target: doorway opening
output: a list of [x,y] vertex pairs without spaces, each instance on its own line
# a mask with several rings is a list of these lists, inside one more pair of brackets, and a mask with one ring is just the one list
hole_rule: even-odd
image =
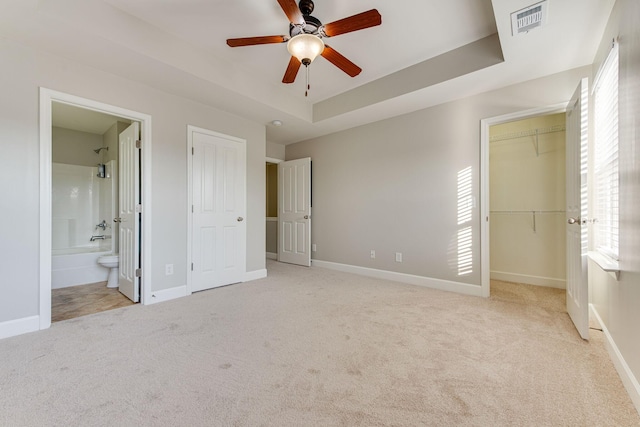
[[[565,252],[563,227],[564,223],[565,186],[564,144],[557,141],[564,138],[564,116],[567,106],[563,104],[481,120],[481,189],[482,193],[481,210],[482,214],[481,239],[482,295],[489,297],[492,279],[562,288],[564,283]],[[554,257],[554,261],[548,272],[539,269],[540,264],[545,262],[550,257]],[[546,245],[561,242],[561,248],[554,248],[555,255],[545,252]],[[533,243],[541,248],[534,251],[527,250],[527,245]],[[513,250],[514,246],[523,250]],[[547,174],[553,169],[552,175]]]
[[[54,91],[41,88],[40,97],[40,299],[39,315],[40,329],[48,328],[53,320],[62,320],[129,304],[135,302],[149,303],[150,283],[141,272],[150,271],[151,249],[150,241],[151,149],[151,117],[144,114]],[[122,210],[133,203],[128,199],[135,200],[133,214],[125,218]],[[107,280],[110,276],[109,287],[120,286],[120,291],[134,302],[130,302],[115,289],[107,289]],[[129,150],[136,155],[127,157]],[[135,293],[130,292],[129,288],[135,288]]]
[[277,260],[278,246],[278,165],[283,160],[267,158],[265,167],[266,173],[265,181],[266,183],[266,223],[265,227],[266,233],[266,259]]

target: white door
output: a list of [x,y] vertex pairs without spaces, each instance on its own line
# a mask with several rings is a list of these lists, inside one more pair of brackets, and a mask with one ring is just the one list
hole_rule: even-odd
[[134,302],[139,302],[140,293],[139,286],[139,277],[135,276],[140,264],[140,255],[139,234],[141,217],[140,212],[140,171],[139,167],[140,151],[136,146],[136,142],[139,138],[139,123],[134,122],[119,135],[119,218],[115,218],[119,223],[119,291]]
[[311,158],[305,158],[297,160],[282,162],[278,164],[278,231],[279,235],[278,242],[278,261],[305,266],[311,266],[311,245],[310,241],[311,229]]
[[244,140],[239,140],[202,129],[189,127],[192,150],[192,277],[191,291],[193,292],[243,281],[246,265],[245,170],[246,146]]
[[567,282],[566,298],[567,310],[580,335],[584,339],[589,339],[589,320],[587,268],[587,161],[588,139],[588,82],[586,78],[581,81],[568,106],[566,114],[566,206],[567,222],[566,226],[567,274]]

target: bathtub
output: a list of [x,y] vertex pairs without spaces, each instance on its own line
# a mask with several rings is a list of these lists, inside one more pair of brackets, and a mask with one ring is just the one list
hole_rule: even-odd
[[105,245],[101,246],[91,246],[74,248],[58,249],[52,249],[52,255],[51,284],[53,289],[57,289],[66,287],[106,281],[109,273],[109,269],[101,266],[97,263],[98,257],[112,253]]

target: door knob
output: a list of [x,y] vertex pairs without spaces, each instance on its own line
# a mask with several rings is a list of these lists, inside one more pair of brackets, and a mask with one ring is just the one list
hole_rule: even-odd
[[116,218],[115,219],[114,217],[113,222],[118,223],[122,222],[122,219],[119,217]]
[[244,218],[242,217],[238,217],[237,220],[238,222],[242,222]]
[[304,218],[304,219],[308,219],[311,217],[309,215],[305,215]]
[[587,219],[578,217],[576,218],[570,217],[567,221],[569,224],[573,224],[584,225],[587,223]]

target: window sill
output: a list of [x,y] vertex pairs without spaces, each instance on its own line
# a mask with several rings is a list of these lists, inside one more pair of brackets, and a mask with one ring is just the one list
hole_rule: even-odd
[[618,261],[613,260],[603,255],[599,252],[593,251],[588,251],[588,257],[593,261],[604,271],[608,273],[617,280],[619,280],[620,272],[619,265]]

